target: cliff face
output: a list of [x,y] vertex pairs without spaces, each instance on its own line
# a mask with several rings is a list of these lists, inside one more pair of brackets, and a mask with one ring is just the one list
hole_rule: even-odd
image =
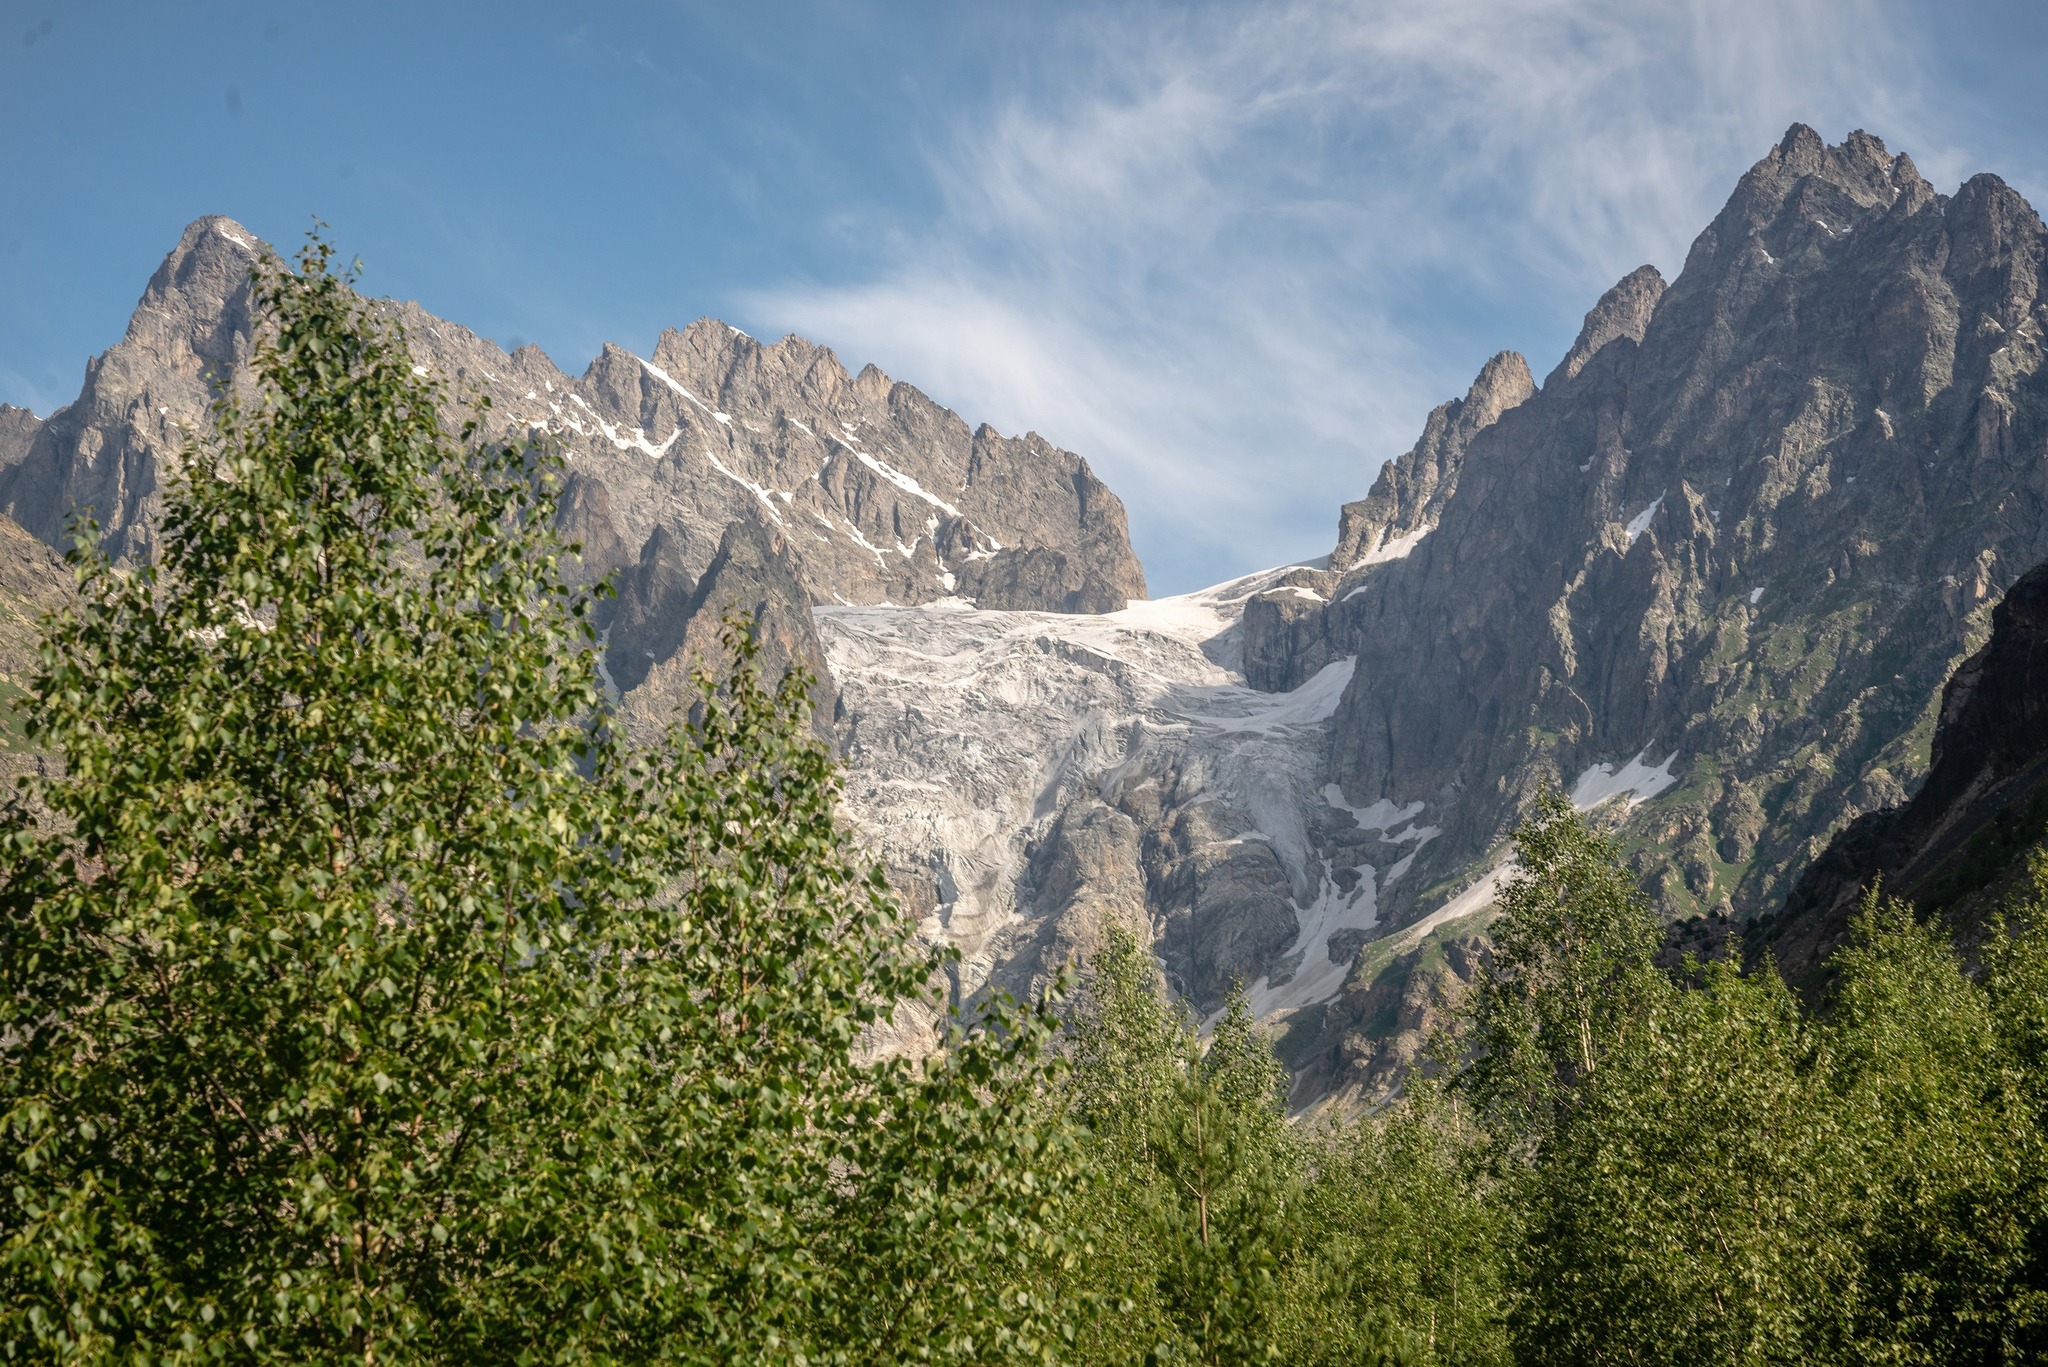
[[0,403],[0,470],[13,466],[25,457],[42,425],[41,420],[30,410]]
[[1330,582],[1274,611],[1247,614],[1246,654],[1262,687],[1291,687],[1329,660],[1356,657],[1355,674],[1334,719],[1330,774],[1351,803],[1420,803],[1436,834],[1386,908],[1396,922],[1420,916],[1496,852],[1541,784],[1559,782],[1589,806],[1609,802],[1670,915],[1717,909],[1742,917],[1777,906],[1793,874],[1843,820],[1899,802],[1924,770],[1940,680],[1983,636],[1987,603],[2048,550],[2048,384],[2041,375],[2043,226],[2029,205],[1995,177],[1979,175],[1945,198],[1875,139],[1858,132],[1834,148],[1801,126],[1747,173],[1668,289],[1647,269],[1630,274],[1593,309],[1573,350],[1526,399],[1465,406],[1492,419],[1452,441],[1462,412],[1440,409],[1422,443],[1380,479],[1371,520],[1348,512]]
[[658,527],[622,588],[607,650],[608,671],[625,695],[620,715],[629,736],[644,743],[656,740],[665,729],[689,714],[699,697],[694,680],[699,670],[720,679],[734,664],[722,638],[729,616],[749,621],[762,678],[771,686],[799,665],[813,680],[809,695],[812,727],[829,740],[839,701],[803,583],[783,537],[751,517],[731,522],[701,580],[692,583],[673,556],[675,539]]
[[[1146,591],[1121,504],[1080,458],[1030,434],[1015,438],[977,427],[872,367],[850,375],[830,351],[793,336],[765,345],[713,319],[663,333],[649,359],[608,345],[579,378],[564,374],[535,346],[512,353],[413,304],[380,303],[421,365],[445,383],[452,428],[483,402],[481,433],[493,441],[549,440],[565,453],[569,473],[556,524],[582,548],[566,572],[584,583],[618,571],[622,596],[610,609],[606,661],[630,729],[651,736],[692,700],[691,670],[724,665],[718,633],[727,610],[754,612],[770,681],[799,661],[816,676],[814,723],[828,731],[839,704],[810,608],[815,603],[920,603],[959,597],[995,608],[1084,613],[1112,612]],[[156,554],[163,490],[193,439],[207,436],[211,403],[249,379],[253,321],[250,270],[268,248],[232,219],[195,221],[149,283],[121,342],[89,363],[79,399],[41,423],[23,410],[0,410],[0,509],[51,546],[63,546],[75,515],[90,511],[111,557],[146,562]]]
[[145,561],[154,556],[163,482],[178,469],[191,432],[204,430],[206,410],[219,385],[230,382],[248,359],[251,316],[249,269],[258,246],[253,236],[226,219],[205,219],[191,225],[148,283],[120,343],[88,362],[79,398],[41,424],[18,459],[0,470],[0,509],[49,545],[63,547],[73,512],[89,509],[99,522],[110,556]]
[[[872,367],[851,376],[830,351],[793,336],[765,345],[710,318],[664,333],[648,359],[610,345],[575,379],[530,345],[510,356],[487,340],[409,304],[386,304],[418,361],[447,383],[453,419],[478,397],[490,400],[483,431],[496,440],[545,434],[564,448],[574,480],[563,510],[566,528],[583,540],[589,577],[632,562],[657,527],[667,527],[692,578],[705,573],[730,523],[750,518],[781,536],[813,602],[916,602],[986,591],[995,607],[1108,611],[1145,592],[1121,504],[1080,458],[1030,434],[1012,438],[967,422]],[[191,433],[203,433],[214,394],[245,379],[252,323],[249,271],[266,247],[231,219],[195,221],[151,281],[121,342],[90,363],[79,399],[24,436],[0,414],[0,508],[54,546],[77,510],[92,510],[112,556],[145,560],[153,554],[163,486]]]
[[41,620],[46,613],[62,609],[77,601],[73,572],[56,554],[13,521],[0,516],[0,782],[37,762],[16,709],[40,664]]
[[[1517,352],[1500,352],[1484,366],[1464,398],[1446,402],[1432,411],[1414,448],[1384,465],[1367,499],[1343,505],[1339,512],[1338,541],[1328,565],[1335,572],[1401,558],[1416,541],[1435,527],[1456,489],[1466,450],[1476,435],[1537,391],[1526,362]],[[1645,271],[1661,292],[1662,282],[1647,266]]]
[[1874,884],[1931,912],[1945,912],[2006,877],[2048,833],[2048,563],[2021,576],[1992,612],[1990,640],[1955,670],[1943,690],[1929,769],[1920,789],[1905,804],[1868,813],[1837,834],[1794,884],[1782,912],[1751,932],[1752,951],[1768,950],[1791,981],[1807,985],[1821,977],[1827,956],[1843,941],[1862,892]]

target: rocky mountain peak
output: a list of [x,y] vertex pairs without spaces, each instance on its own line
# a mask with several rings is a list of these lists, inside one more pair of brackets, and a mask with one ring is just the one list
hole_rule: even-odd
[[[1833,822],[1899,801],[1926,768],[1933,696],[1950,663],[1980,640],[1989,601],[2048,550],[2038,467],[2048,456],[2041,286],[2048,233],[2026,202],[1993,177],[1976,177],[1945,200],[1875,137],[1853,134],[1836,147],[1798,126],[1746,174],[1668,287],[1637,271],[1602,298],[1553,382],[1456,442],[1466,400],[1434,411],[1415,450],[1389,465],[1361,505],[1346,505],[1335,566],[1350,565],[1341,584],[1253,597],[1242,620],[1246,677],[1259,688],[1292,689],[1347,658],[1356,670],[1332,721],[1331,775],[1352,805],[1419,803],[1435,835],[1380,910],[1393,923],[1427,913],[1499,847],[1532,793],[1552,782],[1610,810],[1659,862],[1642,870],[1673,913],[1722,907],[1738,918],[1774,907]],[[1389,530],[1432,528],[1396,546]]]
[[873,363],[867,363],[854,379],[854,391],[864,401],[874,403],[891,401],[897,384]]
[[1849,192],[1870,203],[1889,202],[1896,188],[1893,176],[1894,159],[1880,139],[1860,129],[1850,132],[1840,145],[1829,146],[1817,131],[1803,124],[1794,123],[1777,147],[1753,168],[1745,184],[1758,177],[1757,186],[1792,186],[1811,177]]
[[[1986,173],[1967,180],[1945,206],[1952,254],[1950,270],[1965,276],[1988,270],[2005,271],[2023,291],[2041,263],[2045,225],[2028,201],[1998,176]],[[2021,307],[2032,302],[2032,292],[2028,290]],[[2016,326],[2018,319],[2010,319],[2004,325]]]
[[1837,146],[1827,146],[1814,130],[1796,123],[1781,143],[1745,173],[1721,211],[1693,243],[1680,278],[1690,292],[1713,291],[1732,280],[1738,282],[1841,249],[1849,236],[1902,205],[1908,213],[1935,197],[1910,162],[1889,154],[1880,140],[1859,130]]
[[0,469],[11,467],[26,456],[36,434],[42,426],[42,420],[29,409],[0,402]]
[[1788,169],[1795,175],[1811,174],[1819,168],[1826,154],[1826,143],[1816,130],[1800,121],[1791,124],[1780,142],[1764,160],[1770,164]]
[[250,270],[266,247],[237,221],[221,216],[207,216],[190,224],[151,278],[128,324],[124,341],[150,363],[181,369],[193,358],[226,374],[244,359],[249,322]]
[[1442,507],[1456,490],[1466,448],[1474,436],[1537,393],[1526,359],[1516,352],[1504,351],[1486,361],[1465,396],[1434,408],[1414,448],[1382,466],[1367,498],[1341,506],[1337,544],[1328,564],[1339,572],[1400,557],[1435,526]]
[[1536,387],[1526,360],[1519,352],[1502,351],[1489,358],[1472,383],[1462,401],[1460,416],[1474,424],[1474,429],[1487,425],[1534,394]]
[[1582,327],[1565,357],[1543,382],[1546,388],[1577,377],[1590,359],[1616,339],[1640,343],[1665,292],[1665,280],[1652,264],[1638,267],[1609,289],[1585,316]]
[[161,483],[194,433],[204,431],[215,396],[248,360],[252,322],[250,270],[266,247],[235,220],[211,215],[189,225],[144,290],[121,341],[88,363],[80,396],[41,425],[18,461],[0,466],[0,510],[51,546],[64,547],[75,515],[89,511],[101,525],[105,552],[117,559],[147,560],[154,552]]
[[[443,382],[454,420],[478,397],[491,401],[483,432],[492,440],[548,439],[562,448],[573,476],[561,525],[586,546],[580,575],[625,564],[660,524],[676,535],[693,579],[704,574],[727,525],[744,516],[774,531],[814,601],[919,603],[973,592],[986,583],[1006,606],[1089,612],[1112,610],[1146,591],[1120,503],[1075,455],[1036,441],[976,435],[962,418],[871,366],[852,377],[830,349],[792,335],[767,345],[712,317],[663,332],[649,360],[608,344],[574,380],[531,345],[513,353],[414,304],[382,301],[376,307],[403,329],[416,361]],[[0,461],[0,509],[55,546],[76,512],[91,509],[113,557],[146,561],[154,552],[161,480],[193,433],[203,432],[218,383],[246,372],[251,324],[249,269],[267,247],[235,220],[214,216],[191,223],[150,283],[122,341],[91,364],[80,399],[35,432],[19,462]]]

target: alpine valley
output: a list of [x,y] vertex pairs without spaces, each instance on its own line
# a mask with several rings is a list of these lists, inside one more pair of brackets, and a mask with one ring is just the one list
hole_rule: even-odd
[[[2048,230],[2020,195],[1987,174],[1944,196],[1871,135],[1832,145],[1798,125],[1747,172],[1670,283],[1645,265],[1608,290],[1540,385],[1523,356],[1502,352],[1377,475],[1364,452],[1329,554],[1175,598],[1149,599],[1119,500],[1075,453],[968,423],[911,387],[794,336],[767,345],[709,318],[664,334],[647,358],[609,346],[577,377],[400,302],[383,306],[460,406],[482,399],[486,437],[559,441],[572,473],[559,512],[584,580],[615,574],[603,658],[629,731],[645,735],[673,719],[729,608],[757,613],[773,667],[801,660],[818,676],[817,719],[845,760],[845,811],[930,935],[961,947],[954,996],[1030,989],[1092,950],[1112,920],[1142,931],[1178,992],[1204,1016],[1242,979],[1295,1073],[1295,1102],[1384,1098],[1474,970],[1515,824],[1550,784],[1613,827],[1678,937],[1749,926],[1752,947],[1808,956],[1865,869],[1927,867],[1966,836],[1908,804],[1928,776],[1948,676],[1990,637],[1994,604],[2048,553],[2048,380],[2041,374]],[[31,665],[35,615],[70,591],[57,549],[89,508],[113,557],[151,558],[163,491],[218,392],[244,382],[251,341],[249,268],[264,246],[229,218],[194,222],[149,283],[121,342],[90,362],[77,400],[46,418],[0,407],[0,671],[13,697]],[[2034,794],[2035,763],[1985,758],[2014,725],[1980,721],[2002,658],[2023,659],[2038,607],[2030,596],[1951,696],[1954,791]],[[901,1048],[929,1037],[922,1019],[902,1022]],[[10,728],[13,764],[40,762]]]

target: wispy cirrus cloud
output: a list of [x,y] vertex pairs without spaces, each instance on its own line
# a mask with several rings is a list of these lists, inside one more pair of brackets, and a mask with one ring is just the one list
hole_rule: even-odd
[[1363,495],[1380,462],[1410,443],[1429,405],[1458,392],[1493,349],[1522,345],[1543,374],[1601,288],[1646,259],[1671,272],[1739,175],[1795,120],[1835,138],[1860,125],[1909,150],[1932,176],[1961,173],[1960,155],[1928,108],[1904,11],[1896,0],[1441,0],[1431,5],[1300,0],[1276,7],[1120,7],[1072,17],[1018,56],[985,102],[930,139],[928,159],[942,208],[931,223],[885,222],[873,274],[844,284],[788,283],[747,297],[748,312],[883,364],[973,417],[1041,433],[1086,455],[1126,500],[1155,591],[1174,591],[1328,548],[1338,501]]

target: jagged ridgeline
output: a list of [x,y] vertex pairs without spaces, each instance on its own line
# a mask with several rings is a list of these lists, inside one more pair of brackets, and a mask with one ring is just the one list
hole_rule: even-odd
[[[871,366],[851,376],[831,352],[793,336],[767,346],[711,318],[663,334],[646,360],[609,344],[579,378],[563,374],[533,345],[512,353],[411,303],[388,304],[418,363],[444,378],[455,402],[489,397],[484,436],[504,440],[544,434],[566,447],[571,477],[560,511],[565,531],[584,545],[583,578],[629,567],[642,614],[736,595],[703,593],[699,581],[716,568],[751,577],[738,596],[797,583],[810,601],[914,604],[957,594],[995,606],[1083,612],[1111,611],[1145,590],[1120,503],[1079,458],[1031,434],[1014,439],[962,419]],[[45,542],[60,544],[75,510],[92,509],[113,558],[152,558],[163,487],[190,432],[201,431],[215,386],[245,377],[251,326],[249,269],[262,245],[233,220],[212,216],[193,223],[149,283],[121,342],[90,362],[80,398],[41,424],[19,409],[0,414],[0,509]],[[612,661],[637,682],[660,660]],[[736,556],[728,528],[751,523]],[[823,662],[811,635],[807,658]],[[765,574],[764,557],[786,566]]]

